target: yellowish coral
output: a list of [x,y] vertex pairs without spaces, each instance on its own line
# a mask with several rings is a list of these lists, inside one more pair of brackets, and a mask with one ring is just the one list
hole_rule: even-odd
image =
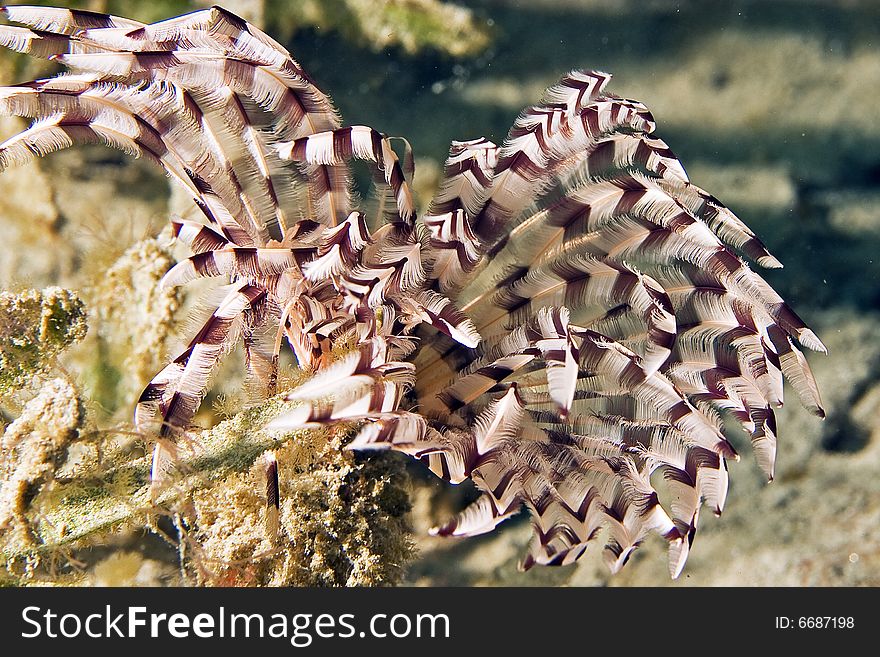
[[137,552],[121,551],[113,554],[100,562],[95,566],[90,574],[89,581],[93,586],[156,586],[162,584],[162,579],[168,575],[168,567],[156,560],[145,558]]
[[293,441],[277,452],[281,497],[280,528],[276,536],[267,531],[265,481],[259,459],[249,473],[232,475],[212,488],[200,490],[194,497],[195,518],[193,559],[201,581],[214,585],[333,586],[393,585],[399,581],[413,551],[407,519],[409,507],[405,472],[397,459],[380,457],[358,462],[354,455],[339,449],[337,440],[324,440],[322,445],[305,445]]
[[30,290],[17,294],[0,291],[0,403],[8,395],[50,372],[56,357],[67,347],[83,338],[87,331],[85,306],[76,293],[57,287],[51,287],[42,291]]
[[75,390],[67,381],[55,379],[44,384],[39,394],[27,404],[22,414],[7,428],[0,442],[0,536],[3,536],[4,550],[9,550],[11,545],[19,547],[34,545],[31,522],[27,515],[29,504],[41,487],[53,479],[56,468],[66,455],[67,447],[77,436],[83,422],[84,408]]
[[[37,555],[66,545],[75,546],[120,526],[146,525],[157,511],[178,516],[185,564],[198,582],[215,585],[390,585],[398,582],[413,555],[408,518],[409,509],[407,476],[398,457],[377,455],[363,460],[340,448],[345,432],[301,431],[284,436],[260,428],[291,405],[277,397],[200,433],[189,448],[181,449],[179,470],[174,484],[159,497],[157,509],[150,505],[147,457],[134,458],[121,452],[105,454],[102,465],[65,472],[65,481],[26,500],[21,512],[45,518],[28,544],[4,545],[7,560]],[[279,462],[281,501],[279,530],[274,534],[267,533],[266,484],[260,455],[273,448]],[[92,579],[106,579],[97,572]]]
[[158,284],[164,274],[176,262],[169,251],[156,239],[145,239],[134,244],[108,269],[90,292],[100,323],[98,330],[103,348],[107,351],[104,360],[119,368],[118,379],[113,381],[112,390],[104,390],[103,401],[106,405],[130,407],[144,386],[163,365],[175,327],[175,316],[180,304],[177,289],[160,289]]
[[[106,432],[105,445],[110,446],[99,463],[88,463],[65,474],[65,481],[35,497],[30,503],[46,521],[39,529],[39,550],[50,551],[65,546],[79,544],[87,539],[123,526],[147,525],[153,516],[174,507],[186,508],[188,496],[195,490],[214,486],[236,472],[246,471],[260,454],[278,444],[279,435],[255,427],[263,427],[280,412],[290,407],[289,403],[273,398],[259,406],[247,409],[217,426],[186,438],[180,446],[178,472],[172,485],[158,499],[159,508],[154,508],[151,502],[149,479],[150,458],[112,445],[112,432]],[[300,432],[294,436],[306,444],[313,440],[323,441],[312,432]],[[3,548],[8,557],[19,554],[7,546]]]

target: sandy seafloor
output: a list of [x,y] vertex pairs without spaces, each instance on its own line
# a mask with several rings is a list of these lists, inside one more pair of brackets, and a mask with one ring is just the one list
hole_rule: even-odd
[[[437,485],[416,474],[413,521],[420,556],[409,568],[406,582],[413,585],[880,585],[880,247],[880,6],[868,0],[641,1],[585,0],[490,0],[466,3],[492,24],[493,44],[480,56],[456,60],[434,53],[370,52],[327,33],[308,29],[293,37],[291,51],[336,103],[348,123],[370,125],[388,134],[406,136],[416,152],[418,169],[429,172],[443,162],[450,140],[485,136],[499,143],[521,108],[539,99],[542,90],[572,68],[594,68],[613,73],[612,92],[646,102],[657,120],[657,131],[683,162],[692,180],[729,205],[765,242],[786,268],[762,274],[825,341],[829,354],[809,354],[829,415],[821,422],[800,408],[792,390],[780,415],[777,478],[768,486],[742,442],[743,460],[732,464],[727,508],[720,519],[705,513],[685,571],[675,583],[668,579],[662,540],[648,540],[619,575],[609,577],[596,544],[576,566],[517,572],[531,532],[525,515],[480,539],[428,539],[426,529],[437,517]],[[80,149],[2,173],[0,287],[75,284],[100,236],[128,244],[159,229],[175,202],[161,173],[102,149]],[[41,70],[6,56],[0,62],[3,84],[23,81]]]

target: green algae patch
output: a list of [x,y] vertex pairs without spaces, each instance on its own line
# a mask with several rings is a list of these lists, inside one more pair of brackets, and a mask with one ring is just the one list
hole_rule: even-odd
[[397,46],[411,56],[425,50],[433,50],[454,57],[474,56],[485,50],[491,44],[491,36],[486,24],[479,21],[471,9],[439,0],[388,0],[378,3],[373,0],[305,0],[304,2],[284,5],[284,12],[277,15],[270,13],[269,18],[284,25],[315,25],[338,32],[347,39],[376,51]]
[[47,487],[35,501],[34,505],[39,509],[38,534],[40,540],[39,549],[43,551],[59,548],[113,529],[124,524],[145,524],[151,515],[149,491],[149,460],[143,457],[133,463],[109,470],[99,482],[90,477],[70,480],[63,483],[56,481],[54,486]]
[[[105,543],[111,534],[126,527],[155,527],[158,516],[173,517],[178,526],[185,573],[200,585],[389,585],[399,582],[414,553],[409,527],[408,480],[400,460],[390,455],[361,459],[342,448],[351,431],[346,427],[288,432],[262,429],[275,417],[296,405],[278,396],[241,412],[216,426],[179,440],[178,467],[162,490],[150,491],[150,457],[119,447],[112,431],[103,436],[101,455],[71,466],[57,455],[52,469],[26,480],[35,489],[16,498],[14,518],[20,531],[4,533],[3,555],[11,572],[15,563],[32,563],[60,551]],[[269,450],[277,456],[282,500],[277,530],[269,532],[262,455]],[[78,445],[88,444],[78,425],[58,449],[69,447],[78,436]]]
[[[27,482],[43,484],[27,505],[17,502],[20,520],[26,519],[35,541],[6,543],[2,549],[7,559],[34,551],[43,552],[74,544],[124,525],[147,525],[151,517],[175,507],[195,490],[213,485],[232,473],[246,470],[262,452],[291,437],[306,434],[305,443],[309,443],[308,431],[284,435],[259,429],[280,412],[290,407],[290,403],[275,398],[260,406],[248,409],[215,427],[190,436],[180,450],[178,471],[170,484],[156,496],[156,506],[151,503],[149,456],[131,458],[122,450],[113,450],[111,431],[105,439],[108,448],[100,462],[87,463],[48,481],[38,482],[34,475]],[[11,490],[11,478],[4,481],[3,491]]]
[[58,355],[69,346],[83,339],[88,331],[85,305],[75,292],[58,287],[50,287],[43,290],[28,290],[20,293],[0,292],[0,400],[50,373]]

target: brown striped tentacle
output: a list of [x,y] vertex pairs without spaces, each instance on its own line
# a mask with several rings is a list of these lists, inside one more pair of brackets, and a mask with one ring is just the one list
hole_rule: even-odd
[[[339,116],[327,97],[315,87],[303,70],[278,43],[232,13],[217,7],[149,26],[102,15],[85,20],[85,27],[78,27],[77,18],[59,11],[52,17],[29,11],[9,11],[10,18],[49,27],[33,37],[22,32],[0,33],[11,47],[38,56],[50,56],[75,68],[94,71],[118,83],[120,78],[137,87],[145,80],[168,82],[193,97],[193,105],[218,118],[204,123],[205,134],[218,133],[218,141],[231,175],[242,192],[245,207],[255,215],[257,228],[274,230],[277,223],[283,229],[288,222],[285,200],[291,179],[264,135],[256,127],[244,101],[253,101],[272,116],[271,132],[275,140],[289,139],[340,126]],[[343,167],[314,167],[305,174],[338,181],[348,180]],[[55,28],[64,34],[50,34]]]
[[172,225],[172,234],[183,242],[196,254],[203,253],[223,248],[229,245],[229,241],[210,227],[197,222],[186,220],[173,220]]
[[171,363],[162,370],[144,390],[139,400],[135,418],[136,423],[141,430],[153,430],[161,436],[172,435],[176,430],[185,429],[197,410],[209,378],[220,357],[232,347],[232,343],[242,327],[244,313],[255,308],[265,297],[265,291],[255,286],[243,282],[232,286],[224,299],[186,349]]
[[398,158],[392,147],[389,139],[375,130],[366,126],[352,126],[314,134],[289,142],[282,142],[277,145],[278,152],[282,159],[290,160],[315,165],[332,165],[344,163],[352,159],[358,159],[376,163],[375,173],[379,181],[387,185],[396,204],[396,215],[399,221],[411,221],[414,213],[414,205],[411,191]]
[[160,282],[160,287],[165,288],[183,285],[197,278],[207,277],[230,276],[253,279],[264,279],[278,275],[290,269],[300,270],[302,263],[309,261],[314,254],[314,249],[232,247],[223,247],[200,253],[180,262],[167,272]]
[[429,272],[429,279],[437,282],[438,290],[445,291],[458,287],[474,269],[486,248],[473,233],[472,220],[482,209],[486,201],[497,160],[498,147],[490,141],[481,138],[465,142],[453,142],[445,164],[444,177],[423,220],[431,235],[429,244],[432,261]]
[[76,9],[48,7],[20,6],[4,6],[1,11],[9,20],[27,25],[41,32],[55,32],[66,35],[71,35],[84,29],[97,28],[111,28],[136,29],[143,27],[143,23],[129,19],[98,12]]
[[223,355],[231,349],[237,336],[243,327],[245,313],[253,311],[265,297],[265,291],[257,287],[242,283],[233,287],[183,353],[156,375],[139,397],[135,414],[135,422],[138,429],[157,436],[158,440],[154,448],[151,481],[154,494],[166,482],[170,464],[175,460],[168,447],[168,440],[187,428],[198,410],[210,377]]
[[281,500],[280,491],[277,459],[274,453],[270,451],[265,455],[266,499],[266,533],[271,538],[277,537],[280,530],[280,504]]
[[516,514],[519,510],[519,503],[512,509],[498,510],[493,497],[487,493],[482,493],[478,499],[448,521],[429,530],[430,535],[445,536],[475,536],[490,532],[496,528],[500,523]]
[[241,189],[219,144],[206,129],[201,111],[192,101],[168,88],[155,85],[132,87],[111,86],[90,75],[57,78],[0,90],[0,111],[38,119],[30,129],[7,141],[2,147],[7,158],[20,159],[86,142],[103,143],[137,156],[146,156],[163,166],[171,176],[185,187],[211,220],[219,223],[227,234],[240,244],[248,244],[259,238],[260,231],[253,214],[241,198]]
[[540,106],[526,109],[518,118],[501,147],[491,186],[491,192],[483,209],[473,222],[476,236],[492,245],[500,239],[525,207],[548,191],[563,164],[572,156],[594,146],[597,142],[613,132],[624,129],[646,133],[653,132],[654,123],[650,113],[640,104],[614,98],[599,98],[591,101],[575,115],[568,114],[566,107]]

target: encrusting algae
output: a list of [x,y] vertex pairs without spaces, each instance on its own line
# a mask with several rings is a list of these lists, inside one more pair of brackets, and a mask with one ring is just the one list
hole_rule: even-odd
[[27,387],[51,371],[59,354],[70,345],[83,339],[87,331],[86,313],[84,304],[75,292],[57,287],[51,287],[42,291],[30,290],[17,294],[0,291],[0,408],[9,402],[9,396],[17,390]]
[[[184,584],[289,586],[395,585],[414,554],[409,530],[407,478],[400,461],[392,455],[363,459],[340,448],[349,432],[317,430],[288,433],[259,429],[292,405],[277,397],[245,410],[207,430],[194,434],[178,448],[179,465],[174,484],[152,501],[149,480],[149,458],[121,447],[114,431],[96,432],[83,427],[82,405],[72,386],[60,380],[51,382],[8,429],[3,439],[3,453],[21,459],[3,464],[1,545],[8,571],[16,583],[78,583],[103,579],[65,578],[33,568],[47,557],[102,543],[106,537],[126,529],[147,528],[179,544]],[[260,455],[274,449],[280,463],[282,500],[278,533],[267,533],[265,488]],[[68,448],[77,438],[81,444],[88,435],[97,435],[100,456],[91,455],[75,465],[65,463]],[[170,536],[158,527],[161,517],[175,518],[177,536]],[[114,583],[137,585],[140,570],[134,568],[131,581]],[[6,449],[15,442],[18,450]]]
[[23,412],[6,430],[0,443],[0,531],[4,537],[5,549],[25,551],[38,543],[28,514],[32,500],[43,486],[52,481],[58,467],[66,457],[68,446],[77,438],[84,420],[84,407],[75,389],[63,379],[53,379],[43,385],[38,395],[27,403]]
[[281,506],[279,526],[273,527],[267,520],[265,481],[260,458],[248,472],[231,475],[214,487],[203,489],[193,495],[196,528],[192,533],[195,552],[192,556],[199,583],[217,585],[326,586],[369,586],[398,584],[403,574],[403,567],[413,556],[406,515],[410,508],[402,464],[395,458],[358,459],[350,452],[340,451],[337,440],[331,438],[304,460],[302,443],[292,441],[278,451],[277,458],[287,466],[280,473]]

